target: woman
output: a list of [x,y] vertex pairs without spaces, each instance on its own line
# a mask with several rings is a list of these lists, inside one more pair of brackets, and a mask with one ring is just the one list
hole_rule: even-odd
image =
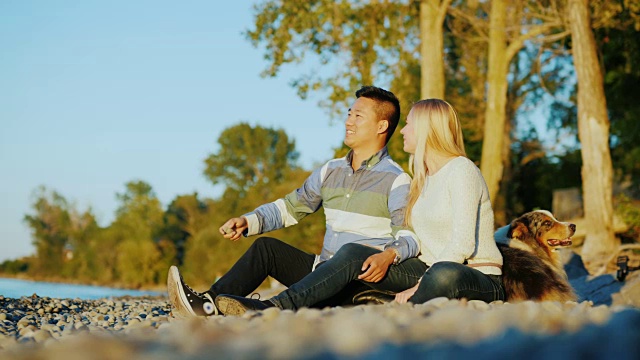
[[411,154],[410,166],[413,176],[405,220],[413,228],[421,243],[421,254],[418,258],[430,267],[415,286],[396,295],[396,301],[421,303],[436,297],[463,298],[487,301],[504,300],[504,292],[501,279],[502,257],[493,238],[494,218],[486,184],[478,168],[466,157],[460,123],[454,108],[445,101],[437,99],[421,100],[413,106],[407,118],[407,124],[401,131],[404,137],[404,150]]
[[[504,299],[501,277],[502,258],[493,238],[493,214],[486,185],[480,171],[465,155],[461,126],[455,110],[447,102],[437,99],[428,99],[415,103],[407,118],[407,124],[401,131],[404,137],[404,150],[411,154],[410,167],[414,173],[405,220],[413,228],[421,243],[421,255],[391,266],[394,256],[385,256],[389,252],[358,244],[346,244],[330,259],[300,281],[278,295],[265,301],[229,295],[219,295],[215,300],[217,308],[226,315],[239,315],[248,310],[260,310],[274,306],[284,309],[295,309],[313,305],[337,293],[353,280],[360,280],[375,289],[397,293],[395,301],[421,303],[437,297],[464,298],[489,302]],[[383,263],[387,273],[372,280],[367,276],[366,267],[372,258]]]

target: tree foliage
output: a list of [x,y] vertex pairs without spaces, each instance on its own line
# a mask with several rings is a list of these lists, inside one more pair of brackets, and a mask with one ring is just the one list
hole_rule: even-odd
[[271,0],[254,5],[255,28],[247,32],[247,36],[255,46],[263,46],[265,50],[264,58],[270,63],[262,76],[277,76],[283,65],[302,62],[308,55],[315,55],[312,60],[324,68],[332,65],[334,73],[312,71],[293,80],[292,84],[303,99],[311,91],[325,90],[328,98],[321,103],[335,116],[343,114],[353,91],[363,85],[379,84],[382,80],[388,84],[398,69],[397,62],[416,57],[418,33],[417,21],[418,5],[413,1],[356,1],[340,0],[283,1]]
[[69,243],[69,239],[72,231],[72,215],[70,210],[70,206],[65,198],[55,191],[50,192],[43,186],[36,190],[33,195],[35,199],[32,208],[35,213],[26,215],[24,219],[31,229],[32,233],[33,244],[36,250],[37,260],[34,266],[34,271],[39,272],[57,271],[62,268],[65,246]]
[[111,227],[112,234],[118,240],[115,250],[118,254],[116,262],[116,270],[121,281],[134,286],[138,286],[156,282],[166,270],[159,262],[161,255],[156,243],[158,233],[163,221],[163,211],[160,203],[149,184],[143,181],[132,181],[125,184],[126,192],[117,194],[120,204],[116,212],[117,216]]
[[640,82],[640,64],[637,60],[640,56],[640,2],[636,2],[633,9],[632,2],[624,1],[630,6],[620,8],[615,18],[616,22],[609,27],[597,29],[596,36],[604,72],[605,93],[611,125],[611,132],[612,158],[618,181],[632,183],[631,193],[636,196],[640,196],[640,121],[640,105],[637,94],[637,86]]
[[219,151],[210,155],[206,160],[205,176],[214,184],[223,183],[226,187],[227,191],[232,193],[232,198],[242,199],[246,196],[249,189],[265,189],[282,181],[290,170],[296,166],[295,162],[299,155],[295,150],[295,141],[290,140],[284,130],[267,128],[258,125],[253,127],[246,123],[241,123],[223,131],[218,140]]

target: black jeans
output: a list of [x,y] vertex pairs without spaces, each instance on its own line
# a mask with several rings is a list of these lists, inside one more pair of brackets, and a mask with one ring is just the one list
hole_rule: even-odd
[[[371,288],[384,291],[397,293],[412,287],[420,280],[420,284],[416,292],[409,300],[414,303],[423,303],[436,297],[459,298],[489,302],[505,299],[501,276],[487,275],[477,270],[462,264],[450,262],[439,262],[430,267],[417,258],[410,258],[397,265],[390,266],[384,278],[378,283],[361,282]],[[362,273],[361,268],[364,261],[370,256],[381,251],[377,249],[357,244],[346,244],[340,248],[333,258],[329,260],[299,282],[294,284],[278,295],[270,299],[278,308],[295,310],[314,304],[335,294],[347,284],[355,280]]]
[[[212,285],[208,291],[213,298],[221,294],[228,294],[242,296],[246,296],[250,294],[269,276],[288,287],[300,281],[311,272],[316,256],[305,252],[274,238],[268,237],[261,237],[256,240],[240,259],[233,265],[231,269]],[[339,291],[334,295],[309,306],[321,308],[327,306],[350,305],[354,295],[369,288],[357,282],[353,282]]]
[[350,283],[355,281],[374,289],[392,292],[400,292],[415,285],[425,272],[428,266],[416,258],[410,258],[398,265],[390,266],[384,278],[378,283],[363,282],[356,279],[361,273],[362,264],[370,256],[380,252],[380,250],[363,245],[350,243],[342,246],[333,257],[307,276],[278,295],[270,299],[278,308],[296,310],[302,307],[308,307],[336,295]]
[[270,276],[287,287],[299,281],[311,272],[315,259],[315,255],[304,252],[275,238],[265,237],[259,237],[232,267],[228,272],[212,285],[209,291],[213,297],[222,294],[228,294],[242,296],[246,296],[253,292],[266,278]]

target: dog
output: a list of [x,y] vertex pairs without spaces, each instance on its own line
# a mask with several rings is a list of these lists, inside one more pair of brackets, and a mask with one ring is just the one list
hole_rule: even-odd
[[571,239],[577,227],[573,224],[558,221],[549,211],[539,210],[526,213],[511,222],[507,229],[506,237],[508,244],[498,242],[498,247],[503,257],[502,277],[507,301],[514,302],[527,300],[542,301],[578,301],[569,282],[559,254],[556,250],[573,245]]

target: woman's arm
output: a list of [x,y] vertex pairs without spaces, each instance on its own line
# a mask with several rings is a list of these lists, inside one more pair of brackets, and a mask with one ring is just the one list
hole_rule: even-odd
[[485,187],[483,178],[476,166],[468,160],[458,165],[451,174],[448,182],[447,189],[450,196],[451,206],[451,218],[452,230],[449,240],[441,253],[437,255],[439,261],[449,261],[462,263],[472,255],[476,249],[476,241],[478,226],[478,219],[480,206],[482,199],[483,190]]

